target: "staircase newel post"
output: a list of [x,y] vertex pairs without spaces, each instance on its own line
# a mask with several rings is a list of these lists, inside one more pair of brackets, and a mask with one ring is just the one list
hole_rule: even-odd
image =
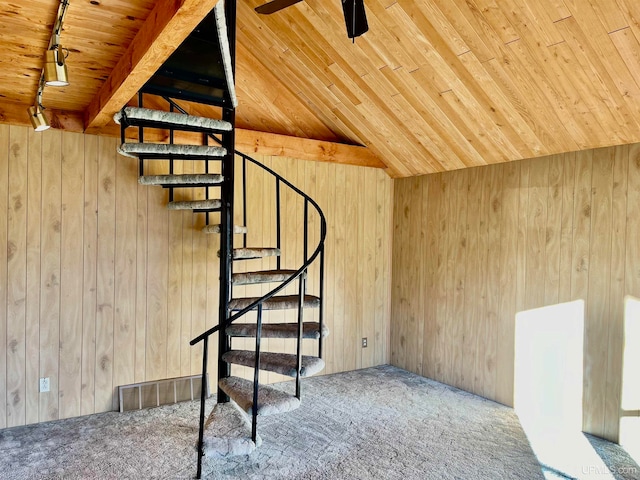
[[307,272],[306,269],[299,277],[298,311],[297,351],[296,378],[296,383],[295,388],[296,392],[296,396],[299,400],[301,397],[301,380],[302,358],[303,321],[304,313],[303,314],[306,286],[306,280]]
[[[224,179],[221,190],[222,207],[221,212],[220,276],[219,337],[218,362],[218,380],[230,377],[230,365],[222,360],[222,355],[230,350],[229,338],[225,333],[225,327],[230,314],[229,309],[229,304],[231,297],[231,285],[232,271],[234,202],[235,124],[235,110],[233,105],[227,105],[222,112],[222,119],[232,124],[232,129],[222,134],[222,146],[228,151],[222,162],[222,174]],[[225,13],[232,71],[235,79],[236,27],[236,0],[225,0]],[[229,401],[229,396],[218,387],[217,392],[217,403],[225,403]]]

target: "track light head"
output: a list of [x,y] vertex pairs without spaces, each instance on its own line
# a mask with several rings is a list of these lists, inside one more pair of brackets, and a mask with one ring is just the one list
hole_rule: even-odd
[[48,86],[65,86],[69,85],[68,76],[64,53],[61,45],[54,45],[51,49],[46,51],[45,56],[44,72],[45,84]]
[[51,128],[43,112],[43,107],[37,103],[36,105],[29,107],[28,111],[32,125],[35,131],[43,131]]

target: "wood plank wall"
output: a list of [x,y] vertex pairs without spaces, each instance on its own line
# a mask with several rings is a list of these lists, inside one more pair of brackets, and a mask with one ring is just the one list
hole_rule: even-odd
[[584,431],[616,441],[618,436],[623,332],[623,303],[625,295],[640,296],[640,271],[637,266],[640,253],[640,144],[584,151],[401,180],[395,182],[391,346],[392,364],[508,405],[513,403],[514,329],[516,312],[579,299],[585,300],[585,332]]
[[[116,387],[123,384],[199,373],[201,365],[201,348],[191,348],[187,341],[217,321],[218,261],[218,237],[201,233],[202,215],[166,210],[167,193],[159,188],[138,186],[136,164],[116,154],[116,139],[51,130],[38,134],[25,127],[0,125],[0,428],[106,411],[117,407]],[[328,223],[326,258],[326,321],[332,332],[326,342],[326,374],[387,363],[389,359],[390,274],[393,183],[382,170],[264,157],[260,159],[314,197],[325,211]],[[251,193],[247,202],[255,216],[249,218],[249,244],[258,245],[276,238],[272,221],[274,197],[265,174],[250,179]],[[301,224],[285,217],[282,240],[286,256],[294,252],[298,259],[285,256],[283,266],[292,268],[302,256]],[[51,392],[38,393],[39,377],[51,378]],[[283,212],[295,212],[297,208],[285,193],[283,200]],[[294,349],[283,340],[269,340],[272,348]],[[246,287],[246,294],[266,293],[266,286]],[[187,174],[199,167],[187,164],[180,167]],[[360,348],[361,336],[369,338],[369,348]],[[317,280],[310,281],[309,292],[317,291]],[[209,368],[215,373],[215,347]],[[266,321],[277,321],[278,315],[270,312]],[[283,377],[272,375],[262,380],[277,381]],[[185,198],[193,192],[185,191],[175,195]],[[263,268],[271,265],[272,260],[263,260]],[[311,234],[310,245],[317,240],[317,234]]]

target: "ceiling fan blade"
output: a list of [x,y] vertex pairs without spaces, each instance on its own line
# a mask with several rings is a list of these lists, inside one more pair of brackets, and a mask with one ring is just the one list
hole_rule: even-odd
[[295,4],[303,0],[273,0],[269,2],[259,6],[255,8],[255,11],[260,14],[264,14],[266,15],[271,14]]

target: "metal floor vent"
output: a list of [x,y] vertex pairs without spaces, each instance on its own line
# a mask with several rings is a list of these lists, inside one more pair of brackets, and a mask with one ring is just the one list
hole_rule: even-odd
[[[201,375],[194,375],[139,383],[119,386],[119,407],[121,412],[144,409],[186,401],[199,399],[201,394]],[[210,397],[208,375],[206,385],[207,383],[206,397]]]

